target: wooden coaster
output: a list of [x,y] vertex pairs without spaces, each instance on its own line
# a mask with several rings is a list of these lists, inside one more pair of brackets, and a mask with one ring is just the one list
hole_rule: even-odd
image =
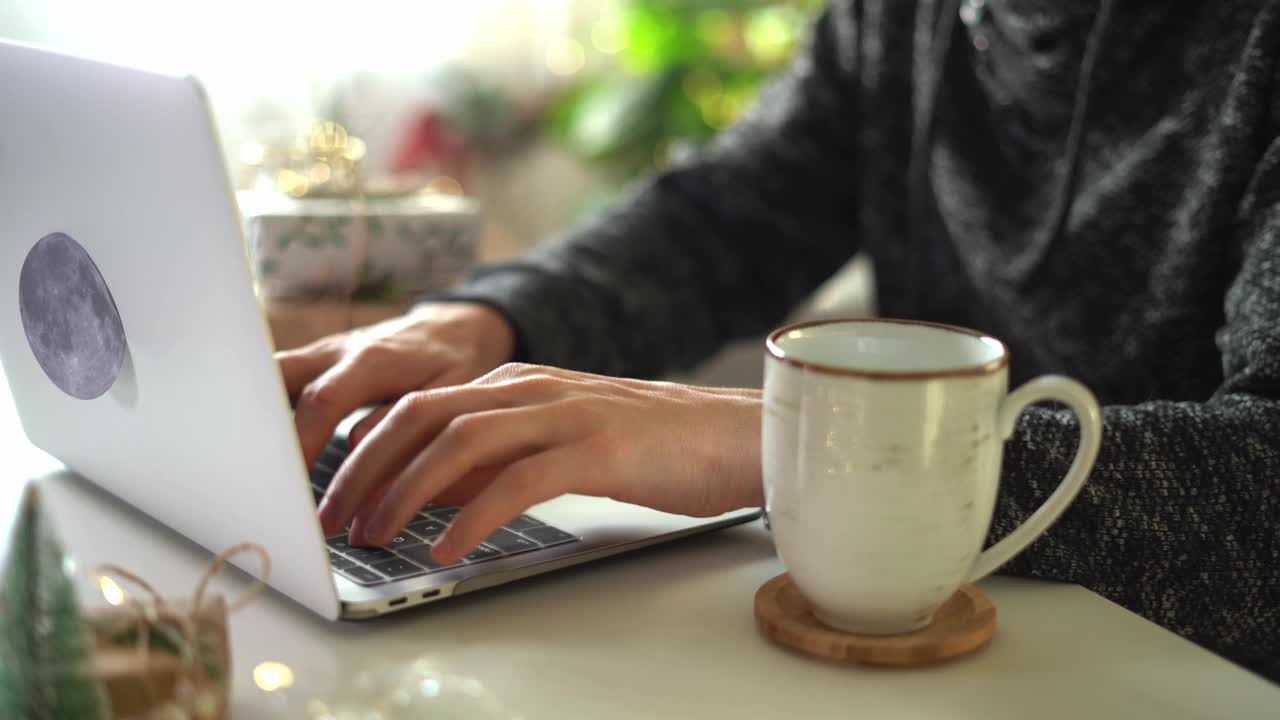
[[972,584],[963,586],[939,608],[932,623],[921,630],[899,635],[881,636],[853,634],[831,628],[819,622],[811,612],[809,603],[785,572],[766,583],[757,591],[755,598],[755,616],[763,632],[777,643],[816,657],[837,662],[906,667],[931,664],[968,654],[982,647],[993,635],[996,625],[996,611],[988,596]]

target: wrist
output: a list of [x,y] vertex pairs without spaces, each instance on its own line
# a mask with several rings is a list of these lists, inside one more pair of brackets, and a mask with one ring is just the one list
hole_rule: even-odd
[[491,369],[520,358],[520,341],[519,332],[507,315],[497,308],[486,303],[470,301],[434,300],[418,304],[411,312],[412,317],[423,319],[438,327],[452,328],[452,337],[469,338],[478,363]]
[[726,433],[709,438],[706,468],[709,477],[724,479],[729,492],[726,499],[731,504],[724,511],[748,507],[764,507],[761,456],[761,440],[763,400],[759,390],[720,390],[728,417]]
[[496,308],[482,303],[465,302],[459,304],[459,310],[474,326],[480,337],[479,347],[483,362],[496,367],[516,359],[517,339],[517,331],[510,319]]

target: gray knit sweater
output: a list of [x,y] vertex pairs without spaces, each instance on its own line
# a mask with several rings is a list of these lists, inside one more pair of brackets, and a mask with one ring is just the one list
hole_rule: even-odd
[[[889,0],[841,0],[821,15],[805,52],[742,122],[694,157],[640,185],[623,203],[520,261],[485,269],[451,297],[491,303],[514,321],[525,360],[618,375],[651,376],[697,363],[727,341],[766,330],[859,250],[875,263],[879,312],[979,328],[1008,343],[1014,382],[1051,371],[1082,379],[1105,405],[1103,448],[1087,487],[1058,524],[1004,571],[1078,583],[1176,632],[1272,677],[1280,654],[1280,136],[1280,0],[1219,0],[1195,3],[1004,0],[953,2]],[[1062,477],[1077,445],[1077,425],[1066,411],[1042,406],[1025,413],[1007,449],[993,536],[1005,534],[1037,507]]]

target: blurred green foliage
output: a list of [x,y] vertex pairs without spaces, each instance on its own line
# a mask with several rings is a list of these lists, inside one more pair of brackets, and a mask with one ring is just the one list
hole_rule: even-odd
[[570,78],[569,87],[552,108],[549,127],[553,135],[582,157],[606,169],[619,183],[667,164],[673,152],[705,142],[720,129],[731,124],[754,99],[768,76],[787,64],[804,38],[808,23],[823,3],[817,0],[629,0],[585,30],[562,54],[568,59],[551,68]]

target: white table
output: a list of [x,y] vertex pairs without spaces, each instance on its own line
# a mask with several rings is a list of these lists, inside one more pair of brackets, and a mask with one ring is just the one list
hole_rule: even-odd
[[[751,601],[758,586],[781,571],[766,531],[754,524],[365,623],[327,623],[272,592],[232,618],[233,718],[303,717],[354,705],[373,711],[361,682],[383,689],[381,714],[359,714],[361,718],[429,717],[619,718],[703,717],[962,718],[1280,718],[1280,689],[1079,587],[999,578],[982,584],[997,604],[1000,626],[990,646],[975,656],[933,668],[907,672],[833,666],[776,648],[755,630]],[[27,445],[16,422],[4,383],[0,383],[0,448],[5,459],[0,480],[0,514],[7,522],[23,479],[35,477],[66,543],[83,568],[109,559],[134,570],[168,594],[187,594],[210,557],[204,550],[69,473]],[[280,681],[282,667],[292,673],[292,685],[267,692],[254,681]],[[416,705],[406,708],[394,704],[395,690],[417,688]],[[228,593],[244,586],[245,578],[237,573],[220,583]],[[92,583],[84,582],[84,599],[100,604]]]

